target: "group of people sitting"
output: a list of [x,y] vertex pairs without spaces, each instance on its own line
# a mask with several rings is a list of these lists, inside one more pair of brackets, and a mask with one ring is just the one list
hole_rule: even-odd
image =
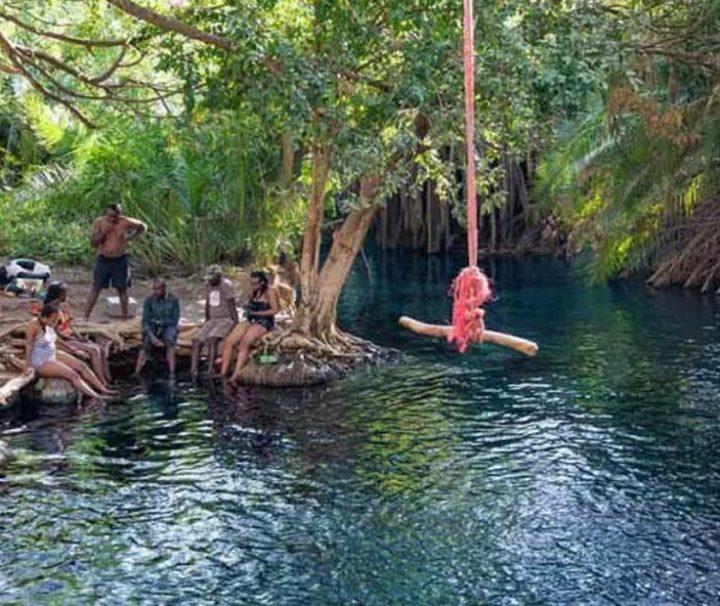
[[[217,377],[228,377],[233,356],[237,354],[234,369],[230,378],[230,383],[238,383],[241,372],[248,360],[253,344],[275,326],[275,317],[280,310],[280,303],[277,289],[270,284],[270,278],[265,271],[260,270],[250,273],[252,289],[242,322],[238,312],[233,285],[229,279],[225,278],[219,266],[210,266],[205,276],[205,297],[204,310],[205,320],[192,342],[191,372],[194,377],[198,376],[202,349],[207,348],[208,372]],[[166,283],[158,280],[153,284],[153,294],[144,301],[142,316],[143,346],[138,355],[135,372],[139,374],[143,369],[150,353],[156,349],[165,349],[169,372],[174,375],[176,362],[176,348],[180,311],[178,298],[168,292]],[[218,361],[218,351],[221,351],[219,371],[214,367]]]
[[[198,375],[202,349],[207,348],[208,371],[214,376],[228,378],[233,383],[237,383],[250,355],[252,345],[275,326],[275,317],[281,309],[277,285],[272,284],[267,272],[259,270],[250,274],[252,289],[242,319],[238,310],[232,281],[224,277],[220,266],[210,266],[205,275],[204,322],[193,340],[191,366],[193,377]],[[80,394],[94,398],[113,397],[108,359],[109,346],[103,346],[79,335],[73,326],[71,313],[67,303],[68,289],[64,283],[54,282],[49,285],[41,308],[26,328],[26,365],[42,378],[60,378],[68,380]],[[123,318],[128,318],[128,291],[131,279],[127,245],[147,230],[141,221],[124,216],[119,205],[113,204],[108,207],[104,216],[94,222],[90,240],[98,251],[92,288],[85,309],[85,319],[89,318],[101,290],[112,286],[117,289]],[[152,295],[144,301],[142,315],[142,343],[135,366],[136,373],[141,373],[151,353],[156,350],[164,350],[170,374],[175,374],[180,314],[180,300],[169,292],[165,281],[155,280]],[[232,374],[229,374],[234,355],[236,358]]]
[[[280,309],[279,296],[267,273],[260,270],[251,273],[252,291],[241,322],[232,282],[223,276],[220,266],[211,266],[205,277],[205,319],[192,341],[191,373],[195,377],[199,374],[200,358],[203,348],[207,349],[208,372],[216,377],[229,377],[230,383],[238,383],[241,372],[248,360],[253,344],[275,326],[275,317]],[[71,313],[67,303],[68,286],[60,282],[52,282],[49,287],[41,309],[26,328],[26,363],[39,377],[67,379],[81,394],[95,398],[111,397],[116,392],[110,387],[111,379],[108,359],[109,345],[102,346],[81,335],[75,330]],[[141,324],[142,344],[135,365],[135,372],[140,375],[153,351],[164,350],[170,375],[174,375],[176,367],[176,349],[179,330],[180,308],[179,298],[168,292],[165,281],[157,280],[153,284],[153,293],[144,301]],[[230,370],[234,355],[236,359],[231,375]]]
[[89,397],[101,399],[113,396],[116,392],[109,387],[111,379],[108,361],[108,348],[99,345],[79,335],[72,326],[72,318],[66,305],[67,295],[66,284],[55,282],[48,287],[44,302],[36,318],[29,323],[26,329],[26,366],[42,378],[58,378],[68,380],[79,393]]

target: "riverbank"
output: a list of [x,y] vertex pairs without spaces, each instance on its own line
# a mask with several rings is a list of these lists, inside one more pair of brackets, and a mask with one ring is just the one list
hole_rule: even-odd
[[[256,344],[255,353],[240,376],[244,384],[277,387],[300,387],[318,385],[337,379],[362,366],[376,364],[399,358],[398,354],[349,335],[342,335],[347,345],[341,350],[291,333],[293,307],[291,297],[281,297],[282,312],[276,317],[277,329]],[[39,381],[24,369],[24,328],[31,318],[29,308],[31,298],[0,298],[0,408],[11,406],[25,395],[49,403],[61,403],[76,400],[76,393],[63,380]],[[75,329],[81,334],[111,346],[111,366],[115,369],[114,376],[127,376],[131,373],[137,353],[142,343],[140,321],[142,301],[152,293],[152,278],[142,277],[134,279],[131,295],[137,302],[138,314],[126,322],[108,315],[107,297],[115,296],[113,291],[105,291],[94,311],[91,322],[74,320]],[[180,335],[178,341],[178,356],[180,369],[187,365],[191,355],[192,341],[204,319],[204,283],[201,275],[183,276],[164,277],[169,291],[177,296],[181,305]],[[85,299],[91,287],[91,272],[86,268],[57,268],[51,279],[65,281],[69,287],[69,305],[75,316],[81,316]],[[241,267],[226,271],[226,277],[233,282],[238,303],[242,303],[250,290],[249,273]]]
[[[84,267],[70,267],[54,266],[51,279],[65,282],[69,289],[68,305],[75,317],[74,324],[79,333],[113,343],[113,361],[117,364],[118,356],[129,357],[140,343],[133,345],[132,340],[126,343],[126,338],[139,333],[142,300],[151,294],[153,278],[146,276],[134,276],[131,295],[136,301],[138,309],[137,316],[128,322],[120,322],[108,314],[107,297],[116,296],[113,290],[104,291],[93,313],[91,323],[85,323],[82,319],[84,304],[92,285],[92,269]],[[13,297],[1,296],[0,301],[0,407],[11,405],[19,399],[20,393],[34,383],[34,377],[24,374],[23,335],[24,326],[30,319],[30,297]],[[201,276],[182,276],[172,275],[162,276],[168,284],[168,289],[181,300],[181,323],[185,332],[202,321],[204,310],[204,284]],[[238,290],[247,288],[246,274],[239,269],[229,275]],[[56,382],[54,393],[59,397],[67,399],[69,395],[66,389],[56,389],[60,382]]]

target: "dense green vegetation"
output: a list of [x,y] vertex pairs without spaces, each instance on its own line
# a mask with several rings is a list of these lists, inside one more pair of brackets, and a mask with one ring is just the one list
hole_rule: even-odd
[[276,195],[272,188],[278,161],[276,151],[267,144],[253,119],[231,110],[196,116],[192,122],[182,123],[117,118],[101,130],[88,133],[70,133],[47,108],[39,106],[41,114],[32,116],[28,133],[51,160],[43,165],[26,167],[20,187],[10,188],[3,198],[2,244],[8,255],[34,255],[63,262],[87,261],[92,253],[87,244],[89,219],[102,213],[107,203],[122,202],[127,212],[153,225],[150,233],[136,244],[136,252],[148,270],[156,270],[169,262],[192,270],[215,260],[242,261],[251,253],[261,259],[272,256],[280,235],[297,235],[303,223],[298,197]]
[[[323,214],[333,215],[351,261],[375,219],[375,207],[385,205],[382,240],[439,250],[441,241],[432,224],[443,216],[443,229],[462,233],[463,114],[460,45],[461,2],[289,0],[243,2],[90,0],[74,3],[71,18],[64,0],[8,0],[1,10],[0,113],[1,252],[75,261],[90,256],[85,237],[87,222],[106,202],[118,200],[154,226],[138,252],[149,267],[173,263],[193,268],[210,260],[271,255],[279,238],[303,243],[305,290],[310,293],[322,276],[316,253],[323,230]],[[572,253],[592,247],[594,273],[601,277],[654,268],[658,284],[680,280],[709,287],[719,271],[701,223],[713,222],[718,169],[718,5],[711,0],[671,4],[644,0],[577,2],[476,2],[478,161],[482,243],[489,249],[507,249],[546,236]],[[326,272],[342,284],[347,259],[332,256]],[[438,205],[453,208],[450,224]]]
[[720,243],[718,227],[720,220],[720,2],[699,0],[689,3],[626,3],[636,11],[620,14],[617,41],[633,52],[609,64],[605,85],[576,118],[563,126],[546,152],[538,175],[547,210],[563,217],[570,231],[569,253],[589,247],[594,251],[590,268],[598,279],[652,270],[651,282],[657,285],[680,284],[707,290],[720,284]]

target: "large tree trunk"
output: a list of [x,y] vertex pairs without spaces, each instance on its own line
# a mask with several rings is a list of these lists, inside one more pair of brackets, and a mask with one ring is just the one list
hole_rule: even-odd
[[[301,300],[298,309],[298,318],[307,316],[316,286],[319,270],[320,250],[324,213],[325,198],[330,157],[330,146],[326,144],[318,144],[313,147],[312,166],[312,188],[307,220],[304,232],[300,263],[301,283]],[[307,332],[304,328],[301,332]]]
[[333,243],[322,269],[313,282],[311,289],[302,293],[309,293],[309,297],[303,296],[303,302],[299,308],[294,327],[295,331],[325,340],[331,339],[336,333],[336,308],[341,291],[374,217],[377,211],[377,205],[373,203],[381,179],[376,175],[366,175],[361,180],[358,206],[346,218],[342,225],[333,235]]

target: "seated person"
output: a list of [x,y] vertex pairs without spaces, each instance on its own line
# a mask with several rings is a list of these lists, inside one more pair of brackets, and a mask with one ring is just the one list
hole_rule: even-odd
[[111,380],[108,359],[108,349],[101,346],[78,334],[72,326],[72,317],[67,301],[67,284],[56,281],[49,285],[45,299],[45,304],[54,305],[59,309],[59,318],[56,331],[60,339],[57,344],[59,348],[79,358],[89,359],[95,374],[107,385]]
[[278,255],[278,272],[285,283],[295,290],[300,286],[301,278],[300,270],[297,262],[292,259],[284,250],[281,250]]
[[300,273],[298,264],[288,256],[282,249],[278,256],[278,263],[273,269],[271,280],[271,284],[277,288],[279,297],[281,310],[290,314],[291,316],[295,314],[296,310],[297,291],[300,285]]
[[208,364],[211,372],[217,355],[217,350],[219,342],[226,337],[239,322],[233,286],[229,279],[224,278],[220,267],[215,265],[208,268],[205,278],[206,283],[205,304],[205,322],[193,340],[191,370],[193,377],[198,375],[199,358],[203,345],[207,344],[208,352]]
[[225,341],[222,352],[221,376],[227,376],[234,349],[238,347],[238,355],[234,371],[230,380],[234,383],[238,383],[240,374],[248,359],[251,346],[269,331],[273,329],[275,324],[275,316],[279,310],[279,300],[276,288],[270,285],[267,273],[263,271],[255,271],[250,274],[253,289],[250,301],[247,309],[246,320],[235,327]]
[[39,316],[31,321],[26,328],[26,365],[28,369],[33,369],[38,377],[45,378],[58,378],[68,380],[80,394],[93,398],[103,399],[115,392],[106,388],[87,365],[64,352],[57,351],[56,343],[57,339],[56,327],[59,320],[59,309],[53,305],[45,305],[40,312]]
[[153,285],[153,294],[144,301],[142,317],[142,332],[143,344],[138,355],[134,373],[139,374],[146,364],[148,355],[154,348],[165,348],[168,367],[170,374],[174,376],[176,363],[176,346],[180,313],[179,302],[175,296],[167,292],[167,287],[164,281],[156,280]]

